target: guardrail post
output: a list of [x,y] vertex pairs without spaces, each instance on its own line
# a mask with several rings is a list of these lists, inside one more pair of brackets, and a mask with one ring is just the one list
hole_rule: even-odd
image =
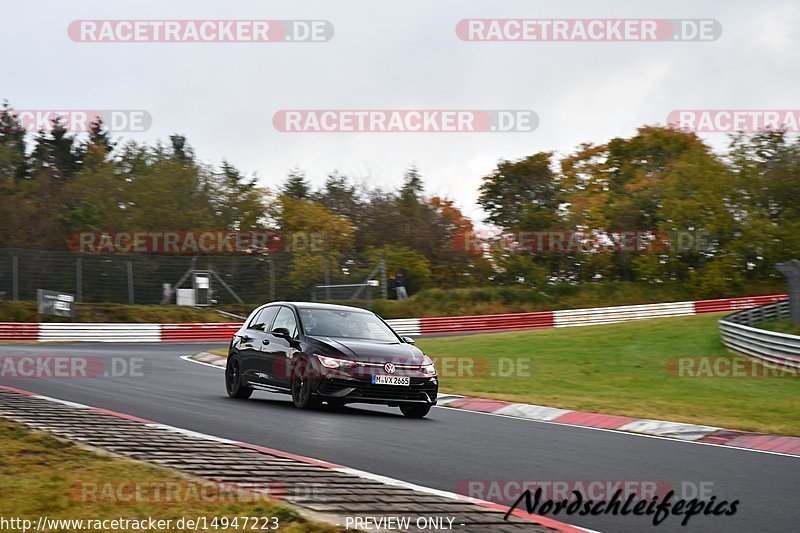
[[790,321],[795,324],[800,324],[800,260],[794,259],[790,261],[776,265],[776,269],[780,271],[788,280],[788,288],[790,312]]

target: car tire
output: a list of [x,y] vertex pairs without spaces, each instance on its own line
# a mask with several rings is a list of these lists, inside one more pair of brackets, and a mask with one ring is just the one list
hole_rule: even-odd
[[238,357],[234,355],[228,358],[225,371],[226,389],[228,396],[239,399],[247,399],[252,395],[253,389],[242,384],[242,378],[240,370],[240,363]]
[[294,406],[300,409],[314,409],[320,407],[321,401],[312,392],[313,379],[310,376],[310,364],[306,359],[301,359],[293,368],[291,378],[291,392],[292,402]]
[[428,404],[413,404],[411,405],[401,405],[400,409],[403,415],[409,418],[424,418],[429,412],[432,406]]

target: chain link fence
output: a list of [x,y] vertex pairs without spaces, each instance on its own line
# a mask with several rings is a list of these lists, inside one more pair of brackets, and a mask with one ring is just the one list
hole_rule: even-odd
[[[275,263],[267,256],[174,256],[152,255],[96,255],[17,249],[0,249],[0,299],[13,300],[35,300],[37,288],[76,294],[79,302],[139,304],[159,304],[165,301],[165,283],[172,288],[192,288],[192,271],[211,272],[212,298],[221,304],[258,304],[284,297],[275,285]],[[173,292],[168,303],[176,303]]]

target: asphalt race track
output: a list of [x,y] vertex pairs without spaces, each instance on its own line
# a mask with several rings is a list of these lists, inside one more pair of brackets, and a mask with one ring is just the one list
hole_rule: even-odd
[[735,517],[693,516],[687,527],[680,527],[680,517],[669,517],[656,528],[647,516],[554,517],[566,522],[606,532],[674,531],[705,532],[797,531],[800,515],[797,503],[797,484],[800,479],[800,458],[529,421],[436,407],[424,420],[405,419],[396,408],[362,406],[306,412],[293,409],[287,397],[258,392],[249,400],[234,400],[226,397],[222,370],[183,360],[179,357],[222,345],[192,344],[112,344],[0,345],[0,356],[51,355],[92,356],[127,360],[142,359],[143,376],[66,379],[0,379],[1,384],[61,399],[100,407],[191,430],[304,455],[438,489],[454,492],[468,480],[613,480],[670,482],[677,488],[684,482],[712,483],[717,500],[740,500]]

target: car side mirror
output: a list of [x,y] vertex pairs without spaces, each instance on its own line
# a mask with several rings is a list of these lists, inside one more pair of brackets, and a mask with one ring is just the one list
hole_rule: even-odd
[[286,328],[280,327],[272,330],[271,333],[272,335],[289,340],[291,338],[289,330]]
[[407,336],[404,336],[400,339],[404,342],[408,344],[414,345],[415,344],[415,340],[411,337]]

